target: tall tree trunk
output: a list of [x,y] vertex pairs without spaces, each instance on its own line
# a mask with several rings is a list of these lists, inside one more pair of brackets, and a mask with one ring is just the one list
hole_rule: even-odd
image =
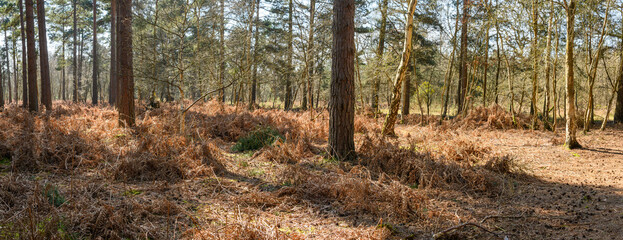
[[256,88],[255,98],[259,103],[258,102],[259,105],[262,101],[261,94],[261,88],[260,83],[258,80],[258,71],[259,65],[258,60],[259,54],[260,38],[259,28],[261,23],[259,14],[260,12],[260,0],[258,0],[256,6],[257,7],[256,12],[256,34],[255,39],[257,47],[254,51],[254,62],[255,60],[254,69],[254,73],[253,77],[255,82],[255,90]]
[[82,86],[83,62],[84,39],[85,37],[84,31],[81,31],[80,36],[79,50],[78,57],[78,68],[77,73],[78,71],[77,86],[79,91],[78,92],[78,100],[81,101],[86,101],[86,96],[87,92],[85,88],[84,92],[85,96],[81,96]]
[[[616,105],[614,116],[614,122],[617,123],[623,123],[623,84],[619,84],[617,92]],[[623,76],[623,72],[620,72],[617,78],[622,78]]]
[[9,56],[9,45],[8,43],[9,41],[7,37],[7,33],[8,27],[4,29],[5,50],[5,54],[7,66],[7,70],[6,74],[8,95],[7,101],[8,99],[8,103],[11,103],[13,98],[12,94],[11,77],[11,70]]
[[558,51],[559,53],[559,47],[560,41],[559,36],[559,32],[558,28],[556,28],[555,37],[556,44],[555,49],[555,56],[553,66],[552,86],[554,102],[553,105],[553,130],[554,134],[557,130],[558,119],[559,113],[558,99],[559,97],[557,85],[557,68],[559,56]]
[[93,80],[92,87],[93,87],[92,92],[92,102],[95,106],[96,105],[98,104],[98,84],[99,84],[98,80],[99,74],[98,59],[97,44],[98,46],[97,39],[97,1],[93,0],[93,77],[92,75]]
[[4,94],[4,75],[3,73],[4,67],[2,63],[2,61],[0,61],[0,112],[3,111],[5,103]]
[[545,74],[545,94],[544,98],[542,115],[543,121],[547,124],[549,120],[550,102],[550,95],[551,89],[550,91],[551,65],[551,55],[552,27],[553,29],[552,23],[555,13],[553,7],[554,5],[553,0],[549,2],[551,9],[549,18],[548,19],[548,27],[545,54],[546,65]]
[[116,106],[117,102],[118,94],[119,90],[118,89],[118,72],[117,65],[118,67],[117,50],[117,0],[111,0],[111,34],[110,32],[111,38],[111,43],[110,41],[111,46],[110,67],[110,74],[109,79],[110,77],[109,88],[109,99],[108,101],[111,106]]
[[79,100],[79,87],[78,80],[77,49],[78,45],[77,32],[78,32],[77,25],[77,0],[73,0],[73,49],[72,47],[73,55],[72,63],[73,69],[73,102],[78,102]]
[[26,40],[26,32],[24,26],[25,22],[24,15],[23,4],[22,0],[19,0],[20,18],[21,41],[22,45],[22,91],[23,89],[22,96],[23,102],[21,107],[27,108],[29,105],[28,100],[29,102],[28,92],[29,94],[28,85],[28,73],[27,75],[28,69],[27,53]]
[[462,24],[461,33],[461,38],[459,58],[460,59],[459,74],[459,84],[457,97],[458,113],[462,112],[464,108],[464,104],[467,88],[467,80],[468,76],[467,72],[468,68],[467,54],[468,34],[469,14],[470,6],[470,0],[463,0]]
[[533,61],[532,84],[531,109],[530,112],[532,116],[532,121],[531,128],[534,129],[536,128],[538,111],[537,106],[537,85],[539,57],[538,48],[538,0],[532,0],[532,28],[533,32],[532,53]]
[[401,57],[401,61],[396,74],[394,81],[392,95],[392,100],[390,104],[390,111],[385,121],[382,132],[383,135],[395,135],[394,128],[395,123],[397,116],[400,103],[401,95],[401,85],[405,78],[408,67],[412,49],[413,21],[413,17],[415,9],[417,4],[417,0],[410,0],[407,13],[407,21],[405,29],[405,35],[404,46],[403,51]]
[[330,115],[329,126],[329,137],[328,142],[330,155],[340,160],[350,160],[356,157],[354,141],[354,108],[355,106],[354,69],[355,48],[354,35],[355,0],[335,0],[333,8],[333,26],[332,71],[331,90],[329,108]]
[[386,30],[387,18],[388,0],[382,0],[381,7],[380,5],[381,19],[379,33],[379,40],[377,50],[376,52],[377,70],[375,74],[373,82],[372,107],[374,112],[377,113],[379,112],[379,93],[381,78],[379,69],[381,65],[382,66],[384,50]]
[[[623,84],[619,84],[618,86],[616,102],[616,106],[614,116],[614,122],[617,123],[623,123]],[[623,77],[623,71],[619,71],[617,78],[619,82],[620,82]]]
[[17,48],[16,39],[14,36],[12,39],[13,50],[12,48],[13,62],[14,72],[13,70],[14,78],[14,101],[17,103],[19,101],[18,90],[19,83],[18,78],[18,74],[17,55]]
[[500,37],[501,35],[497,16],[496,15],[495,24],[497,36],[496,43],[497,52],[496,50],[497,60],[496,72],[495,83],[495,87],[494,91],[495,97],[495,104],[499,106],[499,81],[501,66],[502,61],[500,51],[500,41],[501,41]]
[[[490,38],[489,34],[490,30],[490,24],[488,20],[486,24],[485,39],[485,56],[484,63],[483,84],[483,106],[486,107],[487,105],[487,83],[489,59],[489,44]],[[489,0],[485,0],[485,6],[487,14],[487,20],[490,16],[490,11]]]
[[[417,73],[417,60],[415,57],[411,57],[411,64],[413,67],[413,72],[412,76],[413,76],[412,80],[415,88],[415,94],[417,102],[418,107],[420,111],[421,123],[424,124],[424,110],[422,104],[422,95],[420,92],[420,87],[422,82],[420,78],[418,78]],[[431,68],[431,73],[429,81],[429,83],[431,82],[433,73],[434,72]],[[414,42],[412,38],[412,45],[416,46],[415,45],[415,40]]]
[[[405,90],[402,91],[401,104],[402,106],[401,113],[404,117],[410,114],[411,84],[411,77],[407,76],[406,76],[403,82],[403,86],[401,87]],[[411,71],[408,72],[414,77],[417,77],[416,68],[415,70],[415,66],[413,63]]]
[[47,34],[45,14],[44,1],[42,0],[37,0],[37,15],[39,34],[40,61],[41,83],[41,102],[45,107],[47,111],[52,110],[52,97],[49,65],[47,43]]
[[292,107],[293,102],[292,95],[292,88],[291,84],[292,80],[293,64],[293,0],[289,0],[288,13],[288,23],[287,44],[287,67],[285,89],[286,93],[285,91],[284,109],[289,111]]
[[225,102],[225,89],[223,89],[225,76],[225,40],[224,36],[225,28],[225,0],[220,0],[220,17],[219,40],[220,46],[219,51],[220,49],[219,58],[220,65],[219,72],[219,89],[220,87],[218,98],[219,96],[220,101]]
[[569,149],[580,148],[581,147],[576,138],[576,106],[574,101],[575,97],[574,74],[574,45],[575,31],[574,27],[575,21],[576,4],[575,0],[570,0],[569,4],[565,6],[567,14],[567,31],[566,54],[566,93],[567,118],[566,123],[566,137],[565,144]]
[[[259,35],[259,30],[260,18],[259,14],[260,8],[260,0],[257,0],[256,7],[256,17],[254,27],[255,25],[255,37],[254,35],[255,40],[253,52],[253,69],[250,95],[249,104],[249,108],[252,109],[256,105],[257,93],[257,79],[258,61]],[[261,99],[260,102],[261,104]]]
[[[305,96],[307,101],[303,103],[305,107],[308,106],[310,110],[313,110],[313,93],[314,61],[315,61],[314,54],[315,54],[314,47],[314,28],[315,14],[315,10],[316,0],[310,0],[309,18],[310,24],[309,22],[308,41],[308,49],[306,66],[307,70],[307,83],[306,88],[307,96]],[[313,114],[310,114],[310,116],[313,121]]]
[[444,85],[442,94],[443,104],[442,112],[440,120],[441,122],[447,115],[449,101],[450,89],[452,85],[452,78],[454,68],[456,51],[457,45],[457,38],[459,26],[460,3],[461,2],[457,1],[456,8],[456,15],[454,32],[452,40],[452,52],[450,56],[448,69],[447,70],[444,81]]
[[[151,75],[152,75],[152,79],[158,79],[158,60],[159,62],[158,55],[158,43],[156,40],[152,45],[152,50],[154,55]],[[159,1],[157,0],[155,1],[154,20],[154,25],[158,25],[159,15]],[[151,95],[149,99],[150,102],[154,103],[155,101],[156,95],[155,91],[156,91],[157,86],[154,86]],[[153,27],[152,31],[152,35],[154,39],[157,39],[157,33],[158,29]],[[199,38],[200,34],[196,37]]]
[[61,62],[62,66],[61,71],[61,81],[62,100],[65,101],[67,100],[67,96],[66,91],[67,87],[66,78],[66,61],[67,63],[65,52],[66,45],[66,41],[64,36],[65,30],[65,28],[64,21],[61,28],[62,41],[62,45],[61,56],[62,60]]
[[601,59],[602,49],[603,44],[606,33],[608,21],[609,14],[609,10],[611,1],[608,1],[603,25],[601,30],[600,39],[596,51],[594,58],[592,59],[591,66],[588,79],[589,81],[588,104],[586,114],[584,121],[584,127],[583,132],[585,133],[589,131],[591,126],[593,122],[594,112],[594,88],[597,71],[599,60]]
[[253,52],[252,46],[253,32],[254,20],[255,6],[256,0],[251,0],[249,4],[248,27],[246,40],[245,45],[246,64],[244,71],[245,82],[249,87],[249,95],[248,110],[252,110],[254,106],[254,101],[251,101],[252,95],[253,89],[252,91],[253,86],[252,82],[253,80],[252,71],[254,63],[253,55],[252,50]]
[[614,122],[617,123],[623,123],[623,35],[621,38],[622,40],[620,44],[621,48],[622,49],[620,54],[621,58],[619,63],[619,67],[616,80],[615,88],[617,92],[616,94],[617,96],[617,103],[614,115]]
[[119,102],[118,106],[119,112],[119,122],[120,126],[131,127],[135,126],[134,97],[133,59],[132,38],[132,0],[119,0],[117,9],[118,21],[117,49],[119,65]]
[[33,112],[38,112],[38,103],[37,75],[36,71],[37,71],[35,46],[34,21],[34,6],[33,0],[25,0],[26,8],[26,26],[28,62],[28,70],[29,110]]
[[[509,89],[509,93],[511,97],[509,107],[509,112],[511,113],[512,119],[513,124],[516,124],[514,105],[515,99],[514,89],[514,85],[512,75],[512,69],[508,58],[508,54],[506,52],[504,55],[504,60],[506,64],[506,68],[507,78]],[[505,42],[499,41],[500,45],[500,49],[503,53],[504,51],[504,43]],[[501,31],[498,31],[498,37],[502,37]],[[510,41],[506,38],[504,39],[508,42]]]

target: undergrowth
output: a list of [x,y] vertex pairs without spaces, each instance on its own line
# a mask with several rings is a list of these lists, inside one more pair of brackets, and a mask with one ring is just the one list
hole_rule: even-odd
[[[262,109],[247,111],[213,101],[200,104],[187,113],[185,132],[179,132],[179,107],[164,103],[161,108],[149,109],[138,106],[137,127],[130,129],[117,128],[117,112],[111,107],[100,108],[78,104],[55,104],[55,109],[39,116],[17,107],[9,108],[0,115],[0,165],[12,165],[10,174],[0,175],[0,236],[8,238],[65,239],[71,238],[134,239],[292,239],[308,237],[312,230],[296,231],[267,220],[266,212],[291,213],[303,211],[314,217],[333,216],[365,222],[370,226],[369,232],[345,231],[345,235],[357,238],[382,238],[395,233],[394,224],[423,223],[441,215],[440,210],[430,208],[431,202],[426,190],[468,189],[472,192],[493,195],[503,194],[505,183],[518,170],[513,157],[493,155],[488,147],[446,132],[441,128],[431,128],[428,136],[407,143],[379,136],[380,123],[376,119],[360,115],[356,117],[355,127],[360,159],[355,162],[328,161],[325,156],[329,117],[327,112],[290,112]],[[499,113],[503,120],[487,119],[487,126],[507,127],[506,115]],[[237,160],[232,152],[257,151]],[[483,125],[481,117],[467,117],[475,125]],[[424,121],[437,122],[431,118]]]
[[247,135],[239,139],[236,143],[232,148],[232,151],[237,152],[251,151],[260,149],[265,146],[270,146],[276,141],[283,141],[285,140],[284,136],[280,134],[277,130],[269,126],[267,127],[261,127],[251,132]]

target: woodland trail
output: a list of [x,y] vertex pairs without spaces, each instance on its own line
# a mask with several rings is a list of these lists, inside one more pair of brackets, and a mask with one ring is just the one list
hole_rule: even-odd
[[[559,129],[558,133],[523,130],[471,130],[461,131],[461,134],[491,148],[491,152],[512,155],[518,160],[520,166],[528,175],[527,179],[521,179],[511,195],[497,199],[471,199],[470,197],[459,200],[465,204],[454,206],[458,216],[466,215],[471,216],[461,222],[479,222],[487,216],[497,216],[486,220],[489,227],[514,234],[510,239],[623,239],[623,142],[623,130],[621,125],[603,132],[595,129],[587,134],[578,133],[579,140],[585,148],[577,150],[568,150],[560,146],[564,139],[564,129]],[[401,126],[398,130],[399,136],[406,137],[419,127]]]

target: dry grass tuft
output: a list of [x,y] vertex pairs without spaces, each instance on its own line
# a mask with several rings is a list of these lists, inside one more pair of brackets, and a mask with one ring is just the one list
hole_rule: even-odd
[[493,129],[525,129],[530,127],[531,120],[530,117],[520,113],[516,114],[514,121],[512,114],[498,105],[494,105],[490,107],[478,107],[472,110],[464,117],[457,117],[452,124],[454,128],[479,128],[481,127]]
[[375,136],[366,136],[362,141],[359,151],[362,165],[367,166],[377,177],[388,176],[415,188],[462,188],[466,186],[475,191],[484,193],[497,194],[504,190],[499,188],[504,177],[475,163],[486,157],[489,149],[485,147],[478,147],[477,143],[458,140],[456,147],[451,144],[441,146],[439,150],[442,154],[437,158],[428,151],[419,152],[414,144],[407,147],[400,146],[398,142],[391,142],[386,138]]
[[488,170],[498,173],[503,174],[510,174],[514,173],[515,170],[519,168],[519,167],[515,158],[509,155],[506,155],[502,156],[494,156],[489,159],[483,167]]
[[439,144],[440,151],[444,157],[448,160],[463,164],[468,164],[470,165],[476,163],[485,158],[486,155],[490,153],[491,148],[487,146],[465,137],[459,136],[455,136]]
[[362,215],[370,215],[375,219],[382,218],[391,221],[407,221],[420,219],[423,215],[423,207],[426,202],[425,197],[408,187],[396,181],[373,181],[368,170],[364,167],[358,166],[353,167],[347,172],[317,172],[298,166],[292,166],[284,172],[283,179],[293,185],[281,189],[275,194],[304,200],[317,204],[330,205],[342,214],[349,215],[353,214]]
[[297,163],[304,159],[312,157],[321,152],[319,148],[310,143],[308,139],[297,139],[295,140],[287,141],[278,140],[271,146],[265,148],[261,151],[256,154],[255,157],[264,158],[270,161],[281,163]]

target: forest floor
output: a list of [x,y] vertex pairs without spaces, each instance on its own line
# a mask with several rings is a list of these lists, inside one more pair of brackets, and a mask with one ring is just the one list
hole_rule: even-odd
[[[527,118],[520,116],[514,124],[510,115],[498,107],[478,108],[467,116],[440,123],[433,117],[422,119],[418,116],[408,116],[396,128],[397,138],[386,138],[379,135],[381,120],[358,114],[355,124],[358,161],[341,163],[326,156],[328,114],[259,109],[251,112],[210,102],[196,107],[187,115],[184,134],[180,134],[179,114],[175,105],[166,105],[158,109],[138,108],[137,128],[121,129],[116,126],[117,115],[113,109],[58,103],[53,111],[36,117],[12,105],[0,115],[0,239],[65,239],[424,239],[431,239],[434,234],[465,223],[473,223],[437,236],[444,239],[623,239],[623,126],[609,126],[606,131],[593,130],[587,134],[577,133],[584,149],[568,150],[563,147],[564,128],[557,132],[525,129]],[[242,140],[268,127],[283,139],[255,151],[233,151]]]

